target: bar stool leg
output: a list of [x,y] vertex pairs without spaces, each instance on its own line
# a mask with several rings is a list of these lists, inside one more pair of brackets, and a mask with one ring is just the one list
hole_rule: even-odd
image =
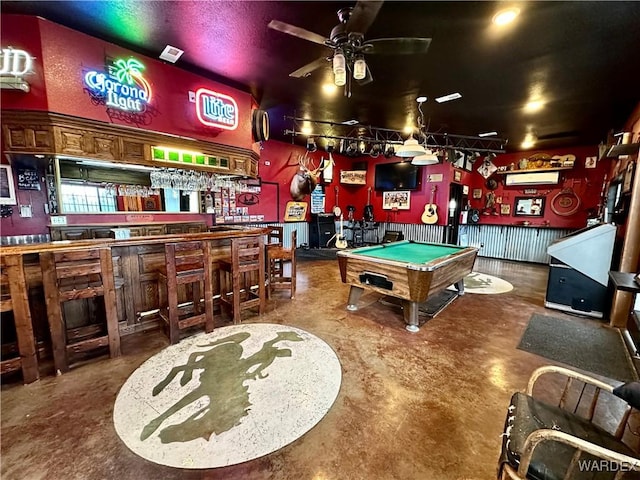
[[241,274],[236,272],[232,272],[231,275],[232,275],[233,309],[233,320],[234,324],[238,324],[241,322],[240,299],[241,296],[240,291],[240,280]]
[[114,279],[113,274],[113,262],[110,250],[102,249],[100,253],[100,257],[102,273],[103,293],[103,297],[105,308],[110,357],[113,358],[121,356],[119,327],[117,317],[117,304]]
[[47,314],[51,338],[55,369],[58,374],[69,372],[69,367],[66,352],[66,329],[59,296],[55,268],[54,254],[50,252],[40,253],[40,261],[42,272]]
[[24,383],[31,383],[39,379],[38,361],[36,352],[34,335],[28,300],[28,290],[24,273],[23,259],[22,255],[12,255],[6,257],[5,264],[8,275],[9,287],[11,298],[17,337],[18,349],[20,353],[23,378]]

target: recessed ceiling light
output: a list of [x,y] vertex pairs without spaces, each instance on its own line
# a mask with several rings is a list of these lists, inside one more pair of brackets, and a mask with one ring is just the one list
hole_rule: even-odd
[[159,57],[161,59],[173,63],[177,61],[184,52],[184,51],[176,47],[170,46],[172,45],[167,45]]
[[338,92],[338,87],[332,82],[330,83],[326,83],[322,85],[322,87],[323,93],[330,96],[336,94],[337,90]]
[[522,143],[521,144],[521,148],[526,149],[532,148],[536,143],[537,139],[536,135],[532,133],[527,133]]
[[436,102],[441,103],[457,99],[462,98],[462,95],[460,93],[456,92],[457,93],[454,93],[439,97],[435,98]]
[[427,97],[425,96],[421,96],[416,98],[416,102],[421,103],[423,103],[427,101]]
[[536,100],[534,101],[530,101],[526,104],[524,108],[525,112],[529,113],[533,113],[538,111],[542,109],[544,107],[545,103],[544,101],[540,100]]
[[479,133],[478,136],[481,137],[485,137],[497,135],[497,132],[495,131],[489,131],[491,132],[487,132]]
[[520,9],[515,7],[511,7],[500,11],[495,14],[492,21],[495,25],[502,26],[512,22],[520,14]]

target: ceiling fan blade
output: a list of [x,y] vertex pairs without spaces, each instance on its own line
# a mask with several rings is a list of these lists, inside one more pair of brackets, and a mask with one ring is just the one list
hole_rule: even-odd
[[427,52],[431,42],[431,38],[423,38],[408,37],[404,38],[390,38],[367,40],[365,45],[364,52],[368,54],[380,54],[384,55],[407,54],[423,54]]
[[326,64],[330,59],[326,57],[321,57],[314,61],[307,64],[293,72],[288,75],[291,77],[300,78],[305,77],[311,74],[315,70],[321,67]]
[[346,26],[346,31],[351,32],[360,33],[364,35],[376,18],[383,3],[381,0],[369,0],[365,1],[361,0],[356,3],[350,16]]
[[366,77],[361,80],[356,80],[356,83],[361,86],[365,85],[372,82],[373,78],[368,65],[366,67]]
[[320,35],[302,28],[291,25],[287,23],[276,20],[269,21],[268,27],[275,30],[309,41],[319,44],[324,45],[328,39]]

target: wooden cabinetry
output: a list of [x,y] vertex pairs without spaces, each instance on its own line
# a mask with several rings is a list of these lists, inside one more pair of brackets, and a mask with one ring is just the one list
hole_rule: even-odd
[[187,222],[181,223],[163,224],[159,223],[143,225],[132,225],[120,224],[93,226],[49,226],[52,241],[109,238],[115,238],[112,229],[120,228],[129,230],[130,237],[138,237],[169,234],[200,233],[206,231],[206,224],[202,222]]
[[[241,175],[255,178],[257,174],[259,155],[250,149],[185,138],[180,138],[146,130],[129,128],[101,122],[47,112],[2,110],[3,122],[2,126],[6,151],[10,153],[38,153],[56,155],[67,155],[81,158],[106,160],[148,166],[193,169],[216,173]],[[171,150],[197,152],[208,159],[208,163],[192,163],[192,154],[189,161],[171,162],[152,158],[152,148],[160,144]]]
[[9,150],[33,153],[46,153],[51,152],[54,146],[53,130],[50,126],[32,125],[3,125],[6,148]]
[[53,229],[51,236],[52,240],[72,240],[89,239],[93,238],[92,235],[91,229],[86,227],[67,227],[69,228],[60,229],[54,239]]

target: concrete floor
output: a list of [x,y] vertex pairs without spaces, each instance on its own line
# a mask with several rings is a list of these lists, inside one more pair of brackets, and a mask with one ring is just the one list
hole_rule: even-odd
[[320,423],[297,441],[265,457],[230,467],[201,471],[175,469],[151,463],[131,453],[115,434],[112,418],[114,400],[123,382],[143,361],[169,344],[161,332],[132,335],[123,340],[123,357],[114,360],[101,359],[74,369],[61,377],[46,376],[32,385],[10,384],[2,386],[2,434],[0,474],[3,480],[18,479],[292,479],[328,480],[333,479],[494,479],[505,414],[512,392],[524,389],[531,370],[550,361],[515,348],[532,313],[560,316],[564,314],[543,307],[548,267],[478,258],[475,270],[500,277],[514,284],[514,291],[498,295],[466,295],[457,299],[416,334],[405,331],[400,309],[378,302],[379,295],[367,292],[361,297],[359,312],[345,311],[349,287],[341,283],[336,260],[299,261],[297,297],[291,302],[282,291],[269,304],[267,313],[261,318],[244,313],[245,321],[289,324],[312,333],[329,343],[340,357],[343,371],[342,387],[334,406]]

